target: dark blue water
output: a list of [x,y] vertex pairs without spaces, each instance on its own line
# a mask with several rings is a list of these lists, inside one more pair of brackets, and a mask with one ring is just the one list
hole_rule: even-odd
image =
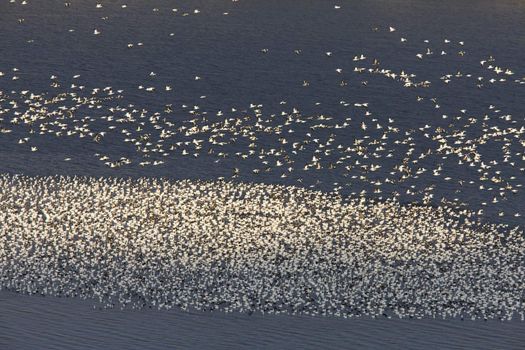
[[[40,1],[0,0],[0,83],[0,147],[0,171],[33,175],[160,176],[172,178],[215,179],[222,177],[239,181],[292,184],[350,195],[385,198],[397,195],[402,202],[421,202],[427,192],[430,205],[451,202],[477,211],[483,209],[482,220],[523,225],[523,193],[525,110],[525,1],[514,0],[419,0],[319,1],[268,0],[98,1],[104,6],[96,8],[97,1]],[[441,344],[437,331],[422,330],[413,344]],[[403,70],[415,84],[426,82],[427,87],[405,87],[399,76]],[[496,335],[522,326],[475,328]],[[304,333],[289,331],[282,338],[300,345]],[[461,335],[461,328],[443,323],[432,326]],[[407,346],[402,330],[392,336],[399,348]],[[116,162],[123,156],[132,163],[112,168],[104,162]],[[258,332],[273,334],[271,322],[263,321]],[[326,322],[344,334],[345,321]],[[475,348],[480,337],[462,345]],[[130,112],[134,121],[117,122]],[[71,319],[67,306],[59,319]],[[385,77],[381,69],[397,74],[395,78]],[[143,140],[138,147],[125,139]],[[227,331],[235,332],[239,326],[234,322]],[[167,138],[161,137],[161,130],[172,132]],[[312,157],[319,159],[320,170],[312,162]],[[57,334],[47,345],[60,342]],[[93,332],[97,337],[104,332],[103,327]],[[329,336],[335,348],[337,334]],[[146,318],[126,317],[139,323]],[[367,58],[355,62],[353,57],[363,55]],[[199,149],[192,140],[203,140]],[[373,325],[367,324],[363,331],[368,333]],[[482,339],[480,344],[490,344],[490,339]],[[160,145],[162,152],[152,151]]]
[[0,292],[0,302],[3,312],[0,318],[0,345],[7,349],[98,349],[102,348],[123,349],[164,349],[168,348],[199,349],[229,349],[233,348],[250,349],[405,349],[521,349],[525,340],[523,322],[516,320],[505,322],[492,320],[485,322],[431,319],[416,320],[356,318],[352,319],[282,315],[267,315],[227,314],[220,312],[185,312],[173,310],[161,312],[149,309],[135,310],[107,310],[93,309],[90,301],[64,298],[46,298],[35,296],[26,296],[15,293]]

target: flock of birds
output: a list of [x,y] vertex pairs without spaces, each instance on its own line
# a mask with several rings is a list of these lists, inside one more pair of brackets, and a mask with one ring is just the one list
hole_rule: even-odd
[[[216,165],[226,170],[228,177],[245,181],[254,181],[291,183],[350,195],[373,196],[381,199],[395,197],[412,202],[417,201],[427,204],[438,204],[444,200],[455,202],[459,206],[466,206],[472,190],[480,194],[478,203],[470,203],[481,216],[486,208],[494,208],[516,195],[522,188],[521,178],[525,169],[525,125],[523,116],[514,116],[493,105],[488,105],[482,115],[474,115],[463,108],[450,115],[442,114],[432,123],[427,120],[421,125],[404,123],[396,117],[375,114],[372,101],[339,101],[345,115],[304,114],[296,107],[288,106],[287,101],[280,101],[281,112],[265,113],[263,104],[253,103],[245,108],[230,108],[213,113],[198,105],[165,105],[162,110],[153,112],[132,103],[124,104],[125,91],[110,86],[89,88],[79,82],[82,76],[76,75],[66,84],[54,75],[49,78],[51,91],[44,93],[22,90],[0,91],[0,135],[5,142],[15,142],[23,149],[33,152],[43,151],[38,147],[39,139],[48,140],[53,137],[63,140],[80,139],[103,166],[116,170],[127,167],[163,167],[182,158],[197,160],[207,167]],[[383,75],[407,88],[423,88],[432,82],[417,80],[413,74],[382,69],[356,56],[361,63],[353,69],[356,75]],[[18,67],[6,72],[0,72],[0,80],[17,80],[21,72]],[[494,57],[480,63],[500,74],[512,71],[495,66]],[[437,111],[440,107],[438,99],[417,96],[418,103],[431,103]],[[497,211],[498,215],[520,216],[519,208],[512,212]],[[465,77],[457,74],[445,76],[444,82]],[[142,85],[137,88],[154,93],[157,87]],[[71,161],[73,156],[65,156],[63,161]],[[525,79],[513,81],[522,85]],[[443,195],[435,198],[435,191]]]
[[[23,152],[47,155],[46,145],[83,144],[82,154],[65,154],[63,162],[82,162],[86,153],[117,177],[120,170],[177,167],[194,162],[206,169],[222,169],[217,181],[119,180],[115,178],[44,177],[0,176],[0,287],[32,294],[97,298],[108,307],[121,306],[170,308],[344,316],[459,317],[509,319],[516,315],[524,319],[523,293],[525,277],[523,232],[504,225],[481,223],[486,210],[494,212],[505,220],[522,216],[519,204],[525,167],[525,115],[508,114],[505,107],[487,103],[482,112],[462,107],[452,108],[432,90],[462,83],[474,90],[503,85],[521,88],[525,81],[514,68],[498,63],[494,56],[478,57],[479,66],[451,70],[434,79],[393,67],[364,50],[349,57],[346,64],[331,67],[335,84],[369,89],[378,81],[392,89],[408,89],[422,109],[433,111],[433,119],[382,114],[372,93],[367,99],[347,97],[338,101],[339,114],[322,112],[323,102],[314,102],[317,112],[307,112],[283,98],[269,107],[257,101],[243,107],[225,105],[220,110],[206,107],[207,95],[200,95],[198,104],[165,104],[153,110],[127,98],[139,92],[146,97],[176,94],[154,70],[134,91],[115,86],[91,86],[81,73],[68,78],[50,74],[48,91],[37,91],[24,83],[24,67],[0,67],[0,145],[15,145]],[[394,49],[420,63],[453,57],[459,63],[470,55],[467,43],[443,38],[438,42],[415,43],[390,26],[370,29],[387,35]],[[340,53],[322,50],[317,54],[329,62]],[[173,9],[173,15],[198,15],[202,11]],[[127,42],[129,51],[144,46],[144,42]],[[103,37],[105,32],[99,25],[88,34]],[[297,83],[307,89],[316,83],[305,78]],[[273,49],[263,48],[257,54],[271,57]],[[191,79],[207,81],[204,72]],[[302,49],[295,49],[289,56],[304,54]],[[26,6],[30,1],[9,1]],[[19,25],[27,25],[25,18],[18,18]],[[102,2],[95,9],[106,9]]]
[[524,320],[525,243],[522,231],[501,225],[479,224],[468,214],[458,213],[450,208],[412,205],[404,206],[393,200],[345,199],[339,196],[292,186],[180,180],[96,178],[82,177],[31,177],[1,175],[0,180],[0,288],[36,295],[97,299],[106,307],[154,308],[278,314],[282,313],[350,317],[361,316],[415,318],[430,317],[509,320],[516,316]]
[[[337,83],[343,87],[356,82],[364,88],[379,78],[393,86],[414,91],[414,99],[424,108],[430,107],[435,111],[433,119],[421,118],[422,122],[406,122],[407,116],[392,116],[376,111],[374,97],[366,100],[346,98],[339,101],[340,114],[322,113],[322,102],[314,102],[320,112],[303,114],[300,106],[290,105],[286,100],[274,101],[282,109],[266,112],[262,103],[254,102],[244,107],[223,106],[221,110],[207,110],[205,103],[207,96],[200,95],[201,104],[167,104],[152,112],[137,103],[125,103],[128,92],[119,87],[105,86],[93,87],[83,82],[81,73],[70,77],[50,76],[49,92],[33,91],[29,88],[4,90],[1,86],[9,86],[25,76],[22,68],[14,67],[0,71],[0,136],[4,142],[14,142],[31,152],[45,152],[43,140],[49,141],[51,135],[65,141],[79,137],[101,164],[111,169],[160,167],[178,166],[180,159],[191,159],[206,168],[222,169],[220,180],[227,177],[243,181],[290,184],[355,196],[366,196],[381,199],[394,197],[404,202],[417,202],[434,205],[445,202],[472,209],[480,216],[489,210],[491,218],[505,217],[519,222],[520,210],[507,202],[519,201],[525,162],[525,116],[508,114],[503,106],[487,104],[484,111],[475,113],[464,107],[453,108],[451,113],[443,111],[441,98],[425,92],[437,83],[443,86],[463,83],[479,89],[498,84],[525,85],[525,77],[518,77],[514,69],[497,63],[493,56],[479,58],[479,66],[445,73],[436,81],[419,77],[408,70],[390,68],[379,59],[366,54],[365,50],[350,57],[348,66],[333,67]],[[424,40],[417,53],[402,48],[413,41],[399,34],[395,27],[372,27],[371,31],[384,33],[392,38],[392,46],[420,61],[453,55],[459,63],[469,54],[466,43],[443,38],[440,43]],[[159,85],[157,73],[151,70],[148,78],[136,88],[145,95],[174,94],[170,84]],[[318,52],[330,61],[335,52]],[[64,156],[63,161],[75,161],[75,154]],[[272,55],[271,49],[262,48],[261,55]],[[129,48],[144,45],[140,42],[127,44]],[[105,10],[104,3],[96,3],[96,9]],[[312,83],[304,79],[301,84],[307,88]],[[303,55],[300,48],[289,55]],[[120,4],[121,10],[128,10],[128,4]],[[199,74],[194,80],[207,79]],[[95,29],[93,34],[99,35],[101,30]],[[11,0],[15,4],[30,4]]]

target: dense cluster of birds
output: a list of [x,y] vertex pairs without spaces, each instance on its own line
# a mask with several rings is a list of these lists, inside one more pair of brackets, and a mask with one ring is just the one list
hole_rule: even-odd
[[180,180],[71,177],[32,177],[1,175],[0,180],[0,288],[37,295],[98,299],[106,307],[147,307],[165,309],[176,307],[186,309],[343,316],[406,317],[452,317],[507,320],[516,317],[524,318],[525,244],[523,232],[503,225],[480,224],[469,214],[458,213],[450,208],[413,205],[404,206],[393,200],[344,199],[336,195],[290,186]]

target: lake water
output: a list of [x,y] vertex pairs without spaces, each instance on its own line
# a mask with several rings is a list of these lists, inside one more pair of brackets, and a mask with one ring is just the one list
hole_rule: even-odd
[[[336,189],[343,194],[387,198],[397,193],[401,202],[421,201],[425,194],[433,194],[428,203],[438,205],[443,199],[476,211],[483,209],[482,220],[522,225],[523,193],[525,107],[525,2],[517,0],[488,1],[484,0],[431,1],[413,0],[325,1],[260,0],[218,1],[101,1],[73,1],[66,7],[64,1],[0,0],[0,130],[0,172],[34,175],[148,176],[201,179],[232,178],[237,181],[290,184],[328,191]],[[457,335],[477,329],[494,334],[524,327],[520,324],[467,324],[425,321],[418,336],[437,347],[444,346],[438,334],[445,329]],[[300,322],[306,326],[297,332],[294,319],[285,319],[283,340],[303,338],[315,328],[310,320]],[[136,322],[151,322],[152,314],[130,312],[110,317],[111,312],[90,314],[94,319],[123,318],[137,326]],[[83,103],[66,94],[63,100],[35,105],[37,93],[50,97],[73,92],[86,98]],[[232,332],[238,327],[254,327],[250,318],[219,320],[210,318],[209,322],[226,322]],[[344,337],[345,320],[322,320],[331,330],[331,337]],[[72,337],[75,314],[62,305],[60,318],[69,317],[65,333]],[[370,320],[359,323],[360,332],[390,326]],[[256,332],[272,333],[273,323],[258,318]],[[406,323],[394,325],[403,349]],[[409,81],[422,85],[406,87],[399,75],[413,74]],[[9,309],[14,320],[27,319],[15,306]],[[123,157],[131,162],[113,168],[104,162],[116,162]],[[116,122],[130,112],[137,121]],[[43,339],[56,347],[56,334]],[[195,135],[180,127],[199,127]],[[141,140],[140,148],[124,138]],[[252,340],[247,338],[237,345],[248,346]],[[440,148],[439,133],[448,148]],[[161,129],[174,133],[161,137]],[[291,347],[299,344],[294,340],[285,344]],[[483,338],[493,348],[499,345]],[[203,140],[201,148],[192,141]],[[304,144],[299,152],[294,143]],[[32,123],[23,122],[37,116]]]
[[158,349],[174,348],[195,349],[240,348],[273,349],[277,348],[322,349],[419,349],[423,348],[442,349],[520,349],[525,339],[523,321],[504,322],[491,320],[487,322],[431,319],[420,320],[380,319],[361,318],[357,319],[319,318],[283,315],[255,315],[171,311],[161,312],[148,309],[138,310],[105,310],[93,309],[91,301],[23,296],[14,293],[0,292],[0,302],[3,312],[0,318],[0,345],[7,349],[31,349],[36,347],[50,349],[97,349],[101,348]]

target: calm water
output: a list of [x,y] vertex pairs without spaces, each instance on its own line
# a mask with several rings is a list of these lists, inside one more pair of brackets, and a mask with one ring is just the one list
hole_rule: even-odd
[[[436,149],[437,142],[425,137],[424,125],[446,128],[450,134],[466,130],[469,138],[482,137],[491,127],[500,129],[525,127],[525,84],[519,84],[525,77],[525,2],[472,0],[442,1],[403,0],[339,1],[244,0],[236,1],[100,1],[104,7],[96,8],[96,1],[71,1],[71,7],[64,6],[64,1],[28,1],[27,5],[0,0],[0,87],[0,125],[13,132],[0,134],[0,171],[36,175],[155,176],[208,179],[231,176],[235,167],[241,172],[235,180],[302,185],[329,191],[341,184],[343,194],[359,193],[363,189],[371,196],[388,196],[393,190],[401,193],[400,200],[408,202],[416,199],[405,191],[434,186],[434,205],[442,199],[466,203],[474,210],[485,209],[485,220],[522,225],[522,219],[513,215],[522,211],[523,192],[504,191],[496,206],[490,204],[503,184],[480,182],[478,168],[458,164],[458,158],[453,156],[443,159],[441,154],[422,159],[413,169],[442,167],[441,176],[432,176],[433,171],[385,186],[382,194],[372,194],[375,187],[368,181],[401,176],[388,174],[414,149],[410,161],[430,149]],[[306,132],[325,143],[332,135],[336,140],[333,146],[349,147],[364,136],[379,139],[382,132],[370,127],[377,123],[399,128],[400,132],[389,136],[390,157],[375,161],[383,167],[372,175],[355,169],[348,172],[343,168],[302,171],[302,167],[316,154],[313,148],[293,156],[296,170],[284,179],[276,169],[256,175],[252,169],[264,167],[256,157],[241,161],[233,154],[247,149],[248,141],[244,140],[226,145],[222,150],[232,155],[217,162],[218,156],[203,153],[197,158],[171,154],[158,166],[140,166],[143,157],[118,134],[123,125],[99,142],[87,138],[29,134],[30,126],[10,124],[17,111],[8,102],[17,100],[21,114],[28,109],[21,91],[50,96],[72,91],[72,83],[86,87],[82,94],[89,96],[92,89],[111,86],[113,90],[123,90],[121,98],[97,101],[100,108],[79,107],[77,117],[92,117],[91,126],[95,132],[106,131],[110,123],[100,117],[110,115],[109,109],[129,106],[148,115],[159,112],[165,120],[181,126],[196,117],[215,121],[255,114],[249,104],[263,105],[261,114],[266,118],[272,114],[292,113],[294,107],[304,116],[329,115],[331,124],[342,123],[350,116],[356,126],[344,129],[312,129],[313,121],[294,126],[295,134],[288,135],[290,141],[304,141]],[[503,176],[515,190],[522,183],[524,162],[519,134],[498,137],[478,148],[484,162],[497,161],[486,176]],[[414,82],[431,81],[429,88],[404,88],[402,83],[379,74],[353,72],[355,67],[374,68],[373,59],[380,61],[379,68],[416,75]],[[266,149],[284,147],[291,154],[291,147],[278,145],[280,135],[260,133],[258,145]],[[117,159],[123,156],[133,160],[131,164],[116,169],[106,166],[95,153]],[[493,65],[513,70],[514,75],[495,74],[479,63],[493,56]],[[503,161],[502,146],[513,153],[512,166]],[[37,152],[17,142],[28,135]],[[149,122],[142,129],[154,135],[159,133]],[[285,120],[275,117],[268,125],[282,126]],[[260,326],[270,332],[272,322],[261,321]],[[480,120],[473,127],[467,126],[469,116]],[[334,321],[336,329],[345,328],[345,322]],[[156,86],[155,93],[137,88]],[[369,126],[365,133],[359,126],[365,120]],[[484,115],[491,117],[486,126],[481,124]],[[354,103],[369,103],[367,108],[357,107]],[[448,85],[441,77],[452,74]],[[495,188],[480,191],[479,184]],[[483,86],[478,87],[477,77],[483,77]],[[290,338],[303,336],[290,330]],[[353,61],[361,54],[367,57],[362,61]],[[337,160],[328,155],[325,164]],[[60,103],[48,107],[58,111]],[[171,105],[172,113],[166,113],[166,105]],[[489,83],[490,78],[507,80]],[[435,327],[449,327],[444,322]]]

